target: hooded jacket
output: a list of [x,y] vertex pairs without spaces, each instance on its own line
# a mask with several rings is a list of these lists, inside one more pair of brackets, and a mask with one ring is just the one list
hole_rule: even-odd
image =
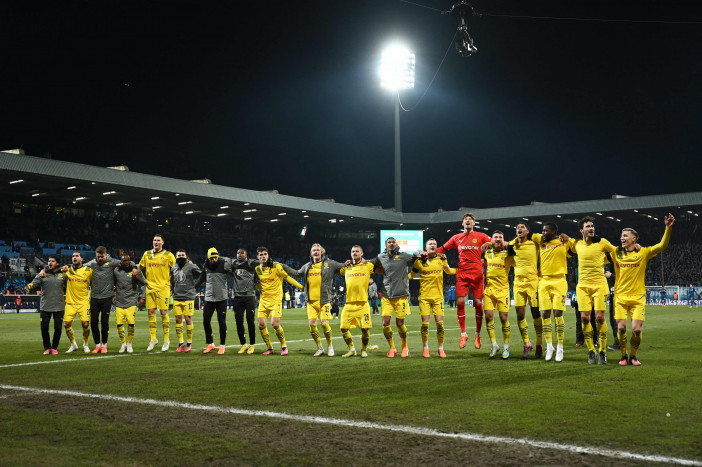
[[[345,264],[327,258],[327,256],[322,256],[321,260],[322,264],[321,288],[320,293],[320,303],[323,305],[331,302],[332,296],[333,277]],[[311,261],[303,265],[298,271],[283,263],[282,265],[285,271],[292,277],[305,277],[304,289],[305,297],[309,298],[309,281],[306,280],[309,270],[315,263]]]
[[413,265],[417,257],[403,252],[398,249],[390,252],[386,251],[380,254],[375,258],[369,261],[377,267],[381,268],[384,272],[382,293],[384,298],[396,298],[405,296],[409,296],[409,282],[408,271]]
[[64,311],[65,307],[65,297],[64,295],[67,282],[67,277],[66,273],[62,272],[59,266],[55,270],[45,269],[46,277],[41,277],[38,273],[28,287],[31,291],[41,289],[42,292],[40,300],[40,309],[45,312],[55,312]]
[[206,283],[205,292],[205,301],[212,302],[222,301],[228,299],[228,291],[227,274],[232,275],[232,262],[230,258],[220,256],[214,264],[210,263],[209,259],[206,260],[202,268],[202,273],[198,281],[195,286],[196,288],[204,282]]

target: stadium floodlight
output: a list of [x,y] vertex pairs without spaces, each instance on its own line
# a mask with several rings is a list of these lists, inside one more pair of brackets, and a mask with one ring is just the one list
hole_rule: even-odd
[[381,87],[392,90],[398,90],[414,87],[415,67],[415,55],[405,47],[399,44],[392,44],[384,50],[381,56],[380,74],[381,82]]
[[13,184],[20,183],[24,181],[23,179],[17,179],[19,180],[14,180],[9,182],[9,184]]
[[395,104],[395,158],[394,177],[395,175],[394,197],[395,211],[402,212],[401,156],[400,143],[399,91],[402,89],[414,88],[415,66],[415,55],[405,47],[399,44],[392,44],[384,50],[381,56],[380,73],[381,87],[397,92],[398,94]]

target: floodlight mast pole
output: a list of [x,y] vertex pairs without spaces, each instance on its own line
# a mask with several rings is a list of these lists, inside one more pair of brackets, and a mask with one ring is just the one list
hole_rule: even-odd
[[395,112],[394,153],[395,161],[394,192],[394,204],[396,212],[402,212],[403,209],[402,204],[402,191],[401,168],[401,158],[400,135],[400,119],[399,94],[395,102]]

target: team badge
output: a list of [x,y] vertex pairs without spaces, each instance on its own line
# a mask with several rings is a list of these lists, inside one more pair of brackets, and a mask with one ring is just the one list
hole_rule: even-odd
[[325,269],[327,266],[328,268],[328,264],[326,261],[324,264]]
[[472,239],[473,243],[477,243],[477,239],[475,238]]

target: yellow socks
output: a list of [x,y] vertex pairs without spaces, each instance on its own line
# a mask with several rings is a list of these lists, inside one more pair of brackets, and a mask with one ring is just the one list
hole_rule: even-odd
[[605,352],[606,354],[607,348],[607,343],[608,327],[606,321],[602,323],[598,323],[599,350],[601,352]]
[[133,324],[128,324],[127,338],[127,342],[131,344],[133,342],[135,331],[135,325]]
[[183,337],[183,323],[177,323],[177,321],[175,326],[177,338],[179,343],[182,342],[184,342]]
[[281,344],[281,347],[286,347],[286,343],[283,326],[279,326],[277,330],[276,329],[276,334]]
[[543,334],[543,338],[546,342],[546,344],[548,344],[552,345],[552,321],[550,317],[548,318],[543,318],[542,323]]
[[317,347],[321,347],[321,341],[320,336],[317,325],[309,325],[311,335]]
[[522,339],[523,343],[526,345],[530,343],[529,337],[528,334],[528,325],[526,319],[523,319],[518,321],[518,326]]
[[349,349],[350,350],[354,350],[354,346],[353,339],[351,334],[348,330],[342,334],[343,337]]
[[383,333],[389,345],[390,349],[394,349],[395,347],[393,339],[393,332],[390,326],[383,326]]
[[511,329],[511,325],[509,321],[506,322],[502,324],[503,342],[506,345],[508,345],[510,341]]
[[618,340],[622,356],[628,355],[627,354],[627,337],[626,333],[624,333],[618,332]]
[[584,340],[588,351],[594,351],[595,349],[593,339],[593,330],[592,326],[590,322],[588,322],[583,328]]
[[489,338],[491,342],[496,342],[495,331],[494,319],[487,321],[486,325]]
[[157,320],[155,314],[153,315],[148,315],[148,319],[149,329],[150,339],[152,342],[157,340],[156,334],[157,324]]
[[438,345],[441,349],[442,348],[444,344],[444,335],[445,337],[444,322],[440,321],[436,323],[437,329],[437,337]]
[[164,315],[161,315],[162,319],[162,325],[164,336],[164,343],[170,341],[170,318],[168,314]]
[[262,328],[264,329],[260,329],[260,333],[265,345],[266,345],[267,349],[272,349],[272,345],[270,341],[270,338],[269,333],[267,328]]
[[561,317],[555,317],[556,325],[557,343],[559,346],[563,346],[564,342],[564,336],[565,324],[563,316],[559,316]]
[[403,324],[402,326],[398,328],[398,334],[400,335],[402,344],[402,348],[406,348],[407,346],[407,327]]
[[421,325],[421,331],[420,333],[423,346],[426,347],[428,346],[429,322],[422,322]]
[[642,337],[641,333],[637,334],[632,333],[632,335],[630,341],[630,345],[631,349],[630,352],[630,356],[636,356],[639,347],[642,339]]
[[368,345],[370,340],[370,331],[368,330],[363,330],[362,328],[362,349],[363,351],[367,350]]
[[332,331],[331,327],[328,322],[322,322],[322,324],[323,332],[327,342],[327,345],[330,346],[332,345]]
[[536,344],[538,345],[542,345],[543,327],[543,321],[541,317],[534,319],[534,327],[536,335]]
[[84,344],[88,344],[89,343],[90,335],[90,329],[89,327],[87,328],[83,328],[83,342]]
[[124,325],[122,324],[118,324],[117,326],[118,334],[121,344],[125,344],[126,343],[125,338]]
[[192,324],[186,324],[186,332],[187,342],[190,343],[192,342],[193,336],[194,325]]
[[68,339],[71,343],[75,341],[75,337],[74,332],[72,326],[70,326],[65,328],[66,335]]

